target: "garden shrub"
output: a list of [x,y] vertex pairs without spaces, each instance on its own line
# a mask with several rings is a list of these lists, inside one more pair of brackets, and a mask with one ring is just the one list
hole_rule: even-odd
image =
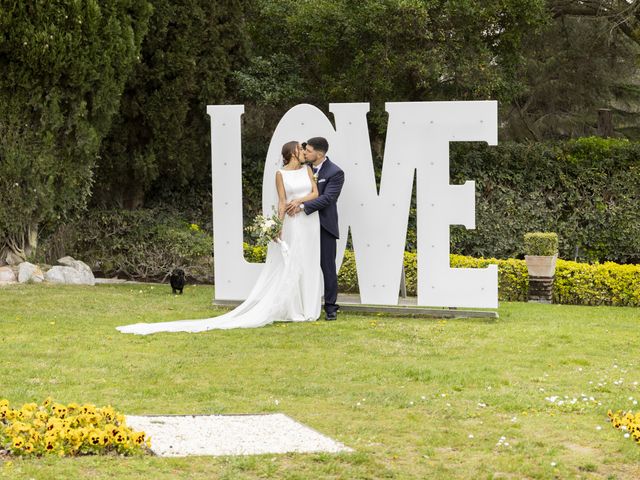
[[558,260],[556,267],[556,273],[554,283],[554,302],[566,304],[595,305],[640,306],[640,265],[621,265],[611,262],[593,265],[568,261]]
[[556,233],[548,232],[534,232],[525,234],[524,239],[524,247],[526,255],[537,256],[552,256],[558,254],[558,237]]
[[180,214],[156,209],[141,209],[132,211],[124,210],[91,210],[86,217],[65,225],[48,238],[41,252],[41,260],[51,263],[61,256],[68,255],[84,261],[96,272],[108,276],[120,276],[133,279],[156,280],[163,280],[173,268],[179,266],[183,268],[188,278],[199,281],[213,282],[212,235],[196,224],[185,220]]

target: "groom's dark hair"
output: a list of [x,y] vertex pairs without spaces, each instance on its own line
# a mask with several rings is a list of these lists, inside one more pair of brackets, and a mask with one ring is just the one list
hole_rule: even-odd
[[325,155],[328,151],[329,147],[328,141],[323,137],[314,137],[310,139],[306,142],[306,143],[314,148],[314,150],[323,152]]

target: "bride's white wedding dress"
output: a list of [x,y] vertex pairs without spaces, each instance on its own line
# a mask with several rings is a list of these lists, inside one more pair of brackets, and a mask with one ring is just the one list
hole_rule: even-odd
[[[120,332],[145,335],[160,332],[199,332],[216,329],[251,328],[260,327],[278,321],[309,321],[316,320],[320,317],[323,282],[320,266],[320,229],[318,212],[308,215],[300,213],[292,217],[287,214],[283,223],[282,236],[285,244],[270,242],[265,265],[255,285],[246,300],[234,310],[220,316],[197,320],[190,320],[155,323],[141,323],[117,327]],[[313,190],[306,166],[295,170],[281,170],[287,201],[304,197]]]

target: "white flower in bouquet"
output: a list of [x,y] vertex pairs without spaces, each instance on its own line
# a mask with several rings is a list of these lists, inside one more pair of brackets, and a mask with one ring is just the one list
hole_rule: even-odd
[[277,240],[282,227],[282,223],[274,208],[274,212],[269,218],[262,215],[257,215],[250,226],[246,228],[246,230],[259,246],[267,246],[269,242]]

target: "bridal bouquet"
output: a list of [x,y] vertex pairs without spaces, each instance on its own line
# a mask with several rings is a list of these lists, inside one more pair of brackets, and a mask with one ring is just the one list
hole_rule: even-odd
[[278,236],[282,227],[282,222],[275,211],[271,216],[257,215],[251,225],[246,228],[247,233],[255,240],[257,245],[262,246],[267,246],[270,241],[278,241]]

